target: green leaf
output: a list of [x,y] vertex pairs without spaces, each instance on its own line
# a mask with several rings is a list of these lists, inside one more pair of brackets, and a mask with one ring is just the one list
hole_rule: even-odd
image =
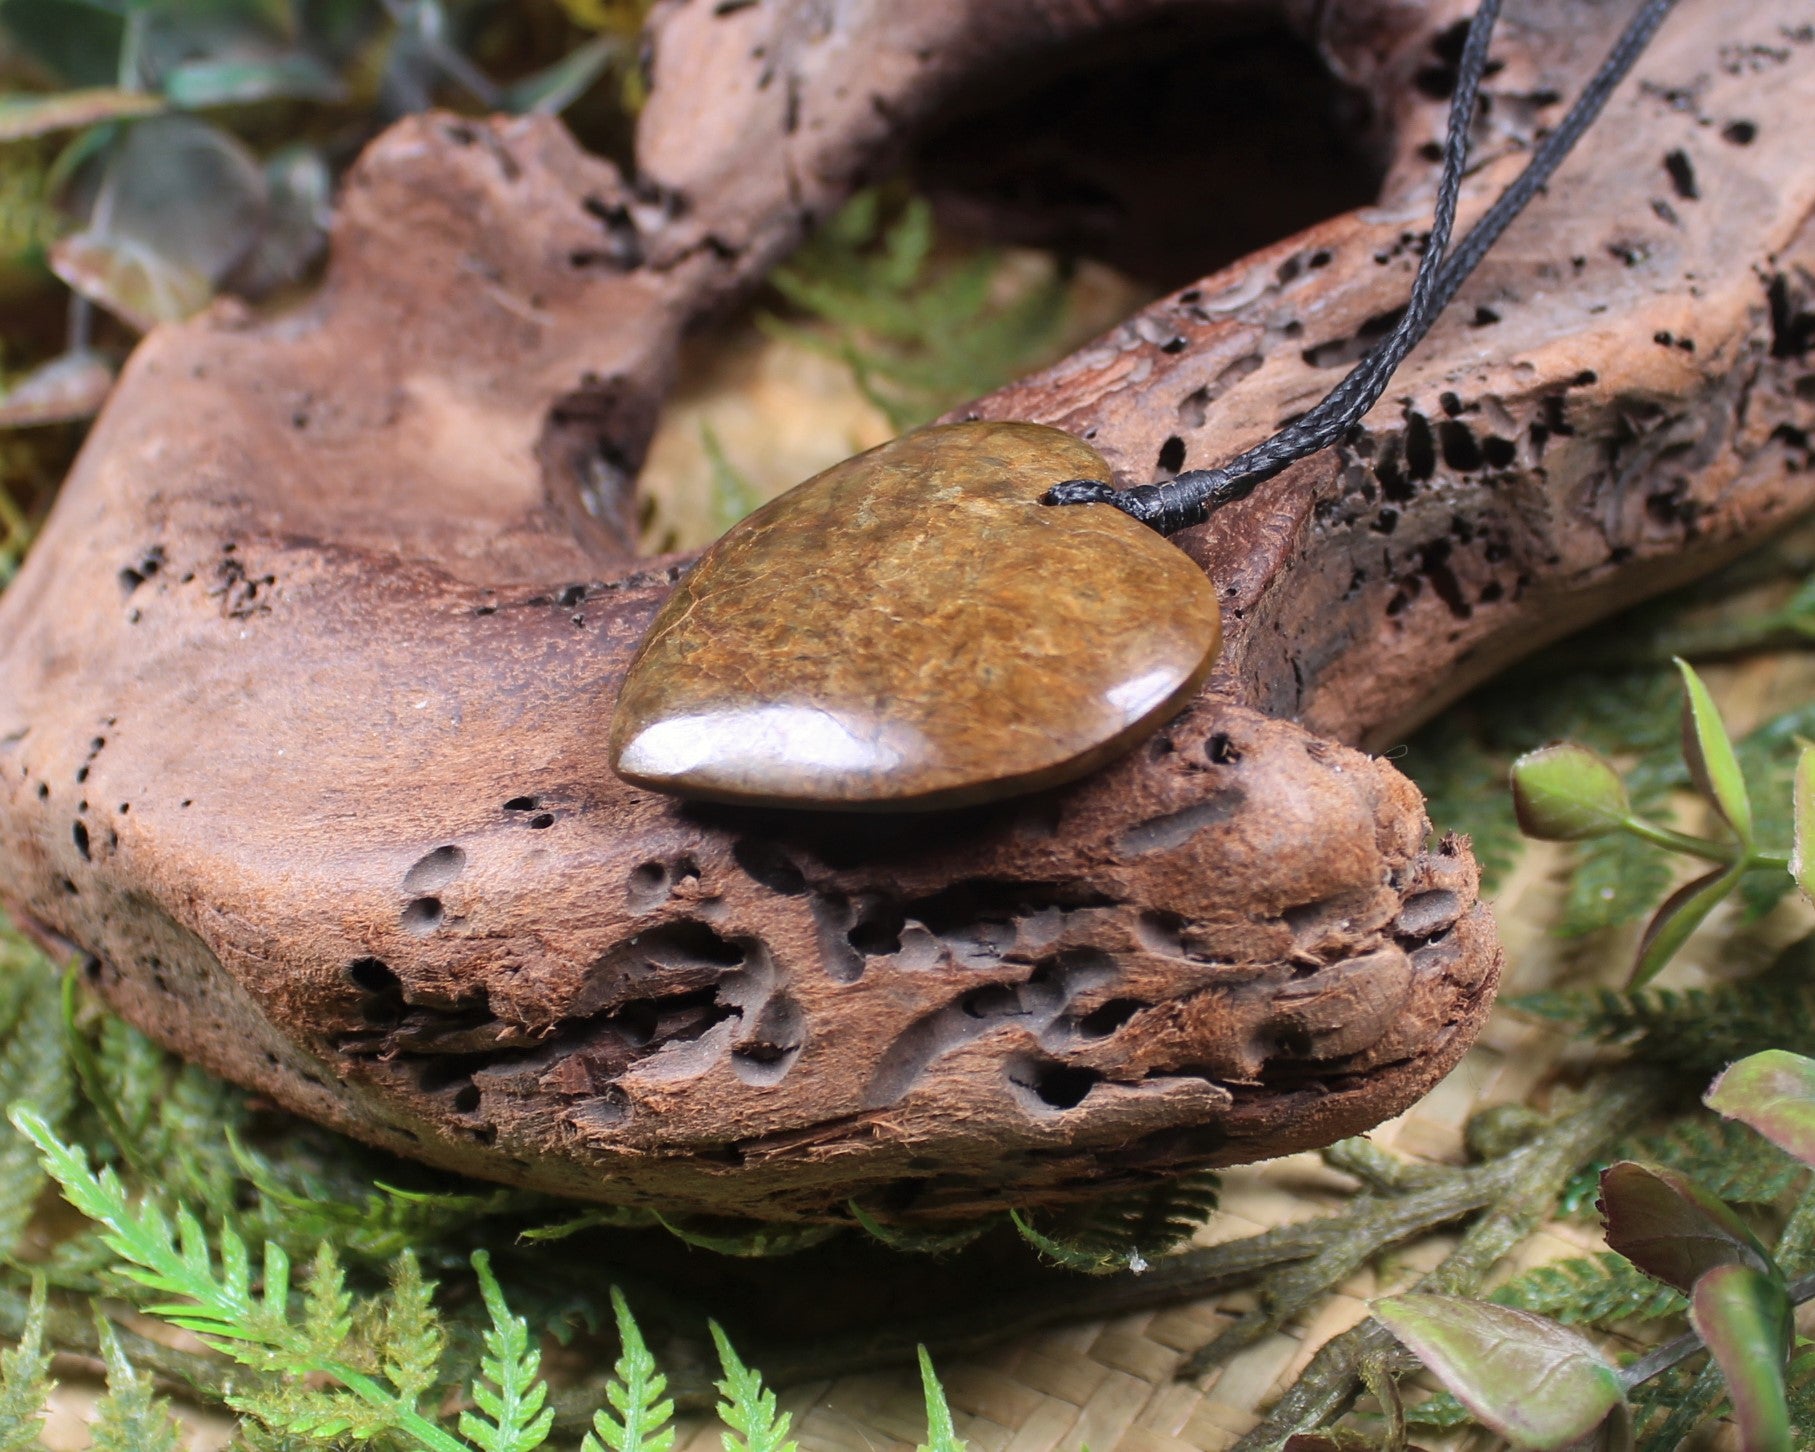
[[1455,1297],[1414,1293],[1373,1302],[1373,1312],[1480,1421],[1518,1447],[1537,1449],[1559,1449],[1591,1433],[1623,1399],[1618,1374],[1591,1343],[1575,1331],[1531,1313]]
[[1676,662],[1683,679],[1685,694],[1682,728],[1684,757],[1698,789],[1714,803],[1741,841],[1749,846],[1753,839],[1753,816],[1746,785],[1731,741],[1710,693],[1695,671],[1679,657]]
[[470,1394],[480,1412],[463,1412],[459,1420],[459,1432],[487,1452],[531,1452],[546,1440],[554,1418],[554,1408],[546,1406],[548,1386],[540,1376],[540,1353],[531,1344],[525,1319],[511,1313],[490,1266],[489,1255],[484,1250],[474,1252],[472,1262],[492,1324],[484,1336],[485,1355],[481,1362],[482,1379],[474,1382]]
[[1746,1264],[1762,1270],[1772,1265],[1769,1254],[1731,1208],[1677,1172],[1623,1160],[1602,1172],[1600,1202],[1609,1246],[1654,1278],[1687,1293],[1702,1274],[1720,1264]]
[[666,1396],[667,1384],[622,1294],[615,1285],[610,1292],[620,1340],[620,1353],[605,1392],[608,1405],[594,1414],[593,1431],[584,1438],[581,1452],[670,1452],[677,1435],[672,1424],[674,1402]]
[[164,109],[161,98],[146,93],[126,91],[111,87],[93,87],[53,94],[14,95],[0,98],[0,144],[15,142],[26,138],[108,122],[150,115]]
[[797,1443],[786,1436],[791,1424],[791,1415],[779,1411],[775,1394],[764,1387],[759,1373],[744,1365],[717,1321],[708,1324],[725,1375],[715,1383],[723,1399],[717,1405],[718,1416],[730,1430],[721,1436],[725,1452],[797,1452]]
[[69,84],[81,86],[110,86],[119,79],[118,59],[123,31],[120,5],[95,6],[86,0],[7,0],[0,8],[0,25],[9,40]]
[[[28,1107],[47,1122],[62,1123],[76,1100],[74,1077],[61,1024],[60,980],[55,970],[34,951],[27,952],[11,933],[0,935],[0,982],[7,987],[11,1022],[0,1042],[0,1105]],[[9,1125],[0,1129],[0,1254],[11,1255],[35,1213],[39,1196],[47,1181],[34,1143]],[[17,944],[18,953],[3,951]]]
[[[1672,858],[1638,837],[1624,832],[1579,842],[1574,849],[1575,867],[1558,932],[1564,936],[1577,936],[1645,918],[1670,890],[1673,874]],[[1669,746],[1646,753],[1626,773],[1626,785],[1636,815],[1655,816],[1668,811],[1672,794],[1687,782],[1687,777],[1673,737]],[[1670,719],[1674,725],[1677,713],[1671,702]]]
[[273,153],[264,164],[268,201],[266,218],[253,249],[235,267],[230,281],[236,290],[257,299],[302,279],[325,246],[332,182],[327,160],[317,148],[301,142]]
[[1798,758],[1793,781],[1792,848],[1790,866],[1791,877],[1806,898],[1815,903],[1815,746],[1805,746]]
[[953,1229],[943,1231],[893,1225],[879,1219],[856,1202],[849,1202],[848,1208],[854,1220],[870,1236],[891,1249],[909,1253],[938,1255],[948,1253],[972,1244],[993,1228],[993,1217],[980,1216]]
[[79,232],[59,240],[51,251],[51,268],[73,290],[106,308],[129,326],[144,333],[162,322],[179,320],[199,310],[212,297],[212,286],[205,275],[173,262],[146,245],[128,238],[106,238]]
[[552,65],[507,87],[504,92],[501,109],[515,113],[558,115],[588,90],[604,72],[620,49],[620,43],[615,37],[601,36],[580,46]]
[[1629,986],[1633,988],[1642,987],[1658,975],[1719,903],[1734,891],[1745,871],[1745,864],[1741,861],[1712,871],[1680,887],[1659,906],[1641,937]]
[[52,1356],[43,1343],[48,1309],[46,1284],[41,1276],[33,1280],[28,1316],[18,1343],[0,1355],[0,1452],[42,1452],[39,1439],[48,1397],[55,1384],[48,1377]]
[[163,93],[172,105],[185,109],[201,109],[250,103],[280,98],[334,101],[343,98],[346,89],[339,79],[313,56],[299,53],[248,60],[210,59],[190,61],[175,67],[164,77]]
[[1809,1165],[1815,1166],[1815,1059],[1781,1050],[1766,1050],[1734,1063],[1717,1078],[1704,1097],[1704,1103],[1724,1116],[1742,1122]]
[[1769,1271],[1731,1263],[1711,1270],[1695,1284],[1690,1311],[1691,1324],[1707,1345],[1727,1382],[1743,1446],[1750,1452],[1790,1452],[1791,1442],[1785,1375],[1794,1335],[1790,1304],[1780,1279]]
[[1514,762],[1509,775],[1519,827],[1528,836],[1542,840],[1573,841],[1602,836],[1619,830],[1632,811],[1625,786],[1615,768],[1595,751],[1570,742],[1558,742],[1524,754]]
[[141,331],[196,312],[250,249],[265,221],[268,189],[264,173],[245,146],[231,135],[192,117],[172,114],[137,123],[108,158],[86,229],[62,239],[51,249],[51,267],[71,287]]
[[957,1435],[947,1397],[925,1346],[920,1344],[917,1349],[928,1426],[927,1439],[917,1447],[916,1452],[968,1452],[968,1445]]

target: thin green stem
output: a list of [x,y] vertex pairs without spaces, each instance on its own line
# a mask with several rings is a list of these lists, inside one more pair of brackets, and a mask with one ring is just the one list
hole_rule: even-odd
[[1748,849],[1742,844],[1703,838],[1664,827],[1635,816],[1629,816],[1621,823],[1621,829],[1634,836],[1670,851],[1721,864],[1730,864],[1743,859],[1747,868],[1772,868],[1788,871],[1790,857],[1788,853]]
[[359,1398],[390,1416],[396,1427],[433,1452],[472,1452],[471,1447],[461,1439],[448,1432],[386,1391],[375,1378],[333,1361],[321,1361],[313,1368],[339,1381]]
[[[1654,1378],[1706,1348],[1700,1335],[1691,1329],[1619,1371],[1619,1380],[1627,1391]],[[1792,1282],[1786,1289],[1792,1305],[1800,1305],[1815,1298],[1815,1275],[1809,1275]]]

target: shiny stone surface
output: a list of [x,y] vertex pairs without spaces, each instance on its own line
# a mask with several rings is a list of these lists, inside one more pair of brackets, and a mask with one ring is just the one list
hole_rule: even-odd
[[1039,496],[1063,478],[1111,478],[1104,459],[1069,433],[1025,423],[972,423],[925,428],[832,467],[757,510],[707,550],[658,614],[628,672],[612,723],[611,765],[631,783],[684,796],[739,803],[844,809],[930,808],[980,802],[1070,780],[1125,752],[1183,706],[1211,670],[1221,638],[1215,590],[1197,566],[1163,538],[1107,505],[1044,507]]

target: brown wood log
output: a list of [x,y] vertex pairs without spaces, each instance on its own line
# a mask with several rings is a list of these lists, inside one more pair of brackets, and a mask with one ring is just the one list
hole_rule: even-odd
[[[1404,297],[1427,214],[1451,5],[961,0],[717,7],[695,0],[659,12],[636,181],[579,152],[555,122],[412,118],[380,138],[346,184],[326,287],[300,312],[261,321],[230,304],[145,340],[85,449],[42,540],[0,606],[0,897],[51,946],[89,953],[92,981],[120,1011],[174,1048],[302,1113],[435,1164],[593,1199],[780,1218],[959,1215],[1329,1142],[1400,1110],[1456,1062],[1488,1009],[1500,954],[1465,843],[1432,847],[1417,790],[1358,746],[1390,740],[1500,664],[1594,617],[1722,561],[1812,502],[1815,5],[1687,0],[1550,192],[1511,232],[1356,435],[1180,541],[1222,586],[1229,641],[1209,690],[1147,747],[1079,785],[990,809],[863,822],[679,805],[624,786],[604,765],[609,703],[640,630],[685,561],[630,556],[631,483],[689,322],[749,285],[923,123],[993,76],[1038,67],[1078,42],[1284,20],[1372,101],[1392,153],[1384,199],[1247,257],[969,413],[1052,422],[1088,437],[1131,482],[1228,456],[1316,399]],[[1610,6],[1554,0],[1508,19],[1465,206],[1478,213],[1612,38]]]

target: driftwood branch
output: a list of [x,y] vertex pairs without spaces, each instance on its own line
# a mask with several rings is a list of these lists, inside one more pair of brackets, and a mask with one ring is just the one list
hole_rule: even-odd
[[[622,785],[604,765],[608,708],[636,637],[685,561],[631,557],[632,482],[688,323],[748,287],[919,128],[998,78],[1053,67],[1087,41],[1170,45],[1171,27],[1293,26],[1365,98],[1389,157],[1385,195],[1173,294],[1074,357],[970,410],[1057,424],[1087,436],[1131,482],[1225,457],[1315,400],[1402,301],[1425,219],[1452,6],[958,0],[716,7],[697,0],[660,11],[635,181],[580,153],[554,122],[414,118],[381,137],[346,184],[326,287],[298,314],[261,321],[228,304],[141,345],[0,615],[0,897],[50,945],[90,953],[96,987],[163,1042],[303,1113],[439,1165],[596,1199],[777,1217],[952,1216],[1329,1142],[1400,1110],[1455,1063],[1488,1009],[1500,954],[1465,843],[1432,847],[1417,791],[1360,747],[1389,741],[1495,667],[1594,617],[1724,560],[1815,500],[1811,470],[1815,12],[1805,3],[1687,1],[1548,196],[1511,232],[1358,434],[1181,541],[1223,588],[1228,644],[1212,687],[1152,743],[1084,784],[997,808],[866,823],[679,806]],[[1483,207],[1609,38],[1606,6],[1558,0],[1507,26],[1465,205]]]

